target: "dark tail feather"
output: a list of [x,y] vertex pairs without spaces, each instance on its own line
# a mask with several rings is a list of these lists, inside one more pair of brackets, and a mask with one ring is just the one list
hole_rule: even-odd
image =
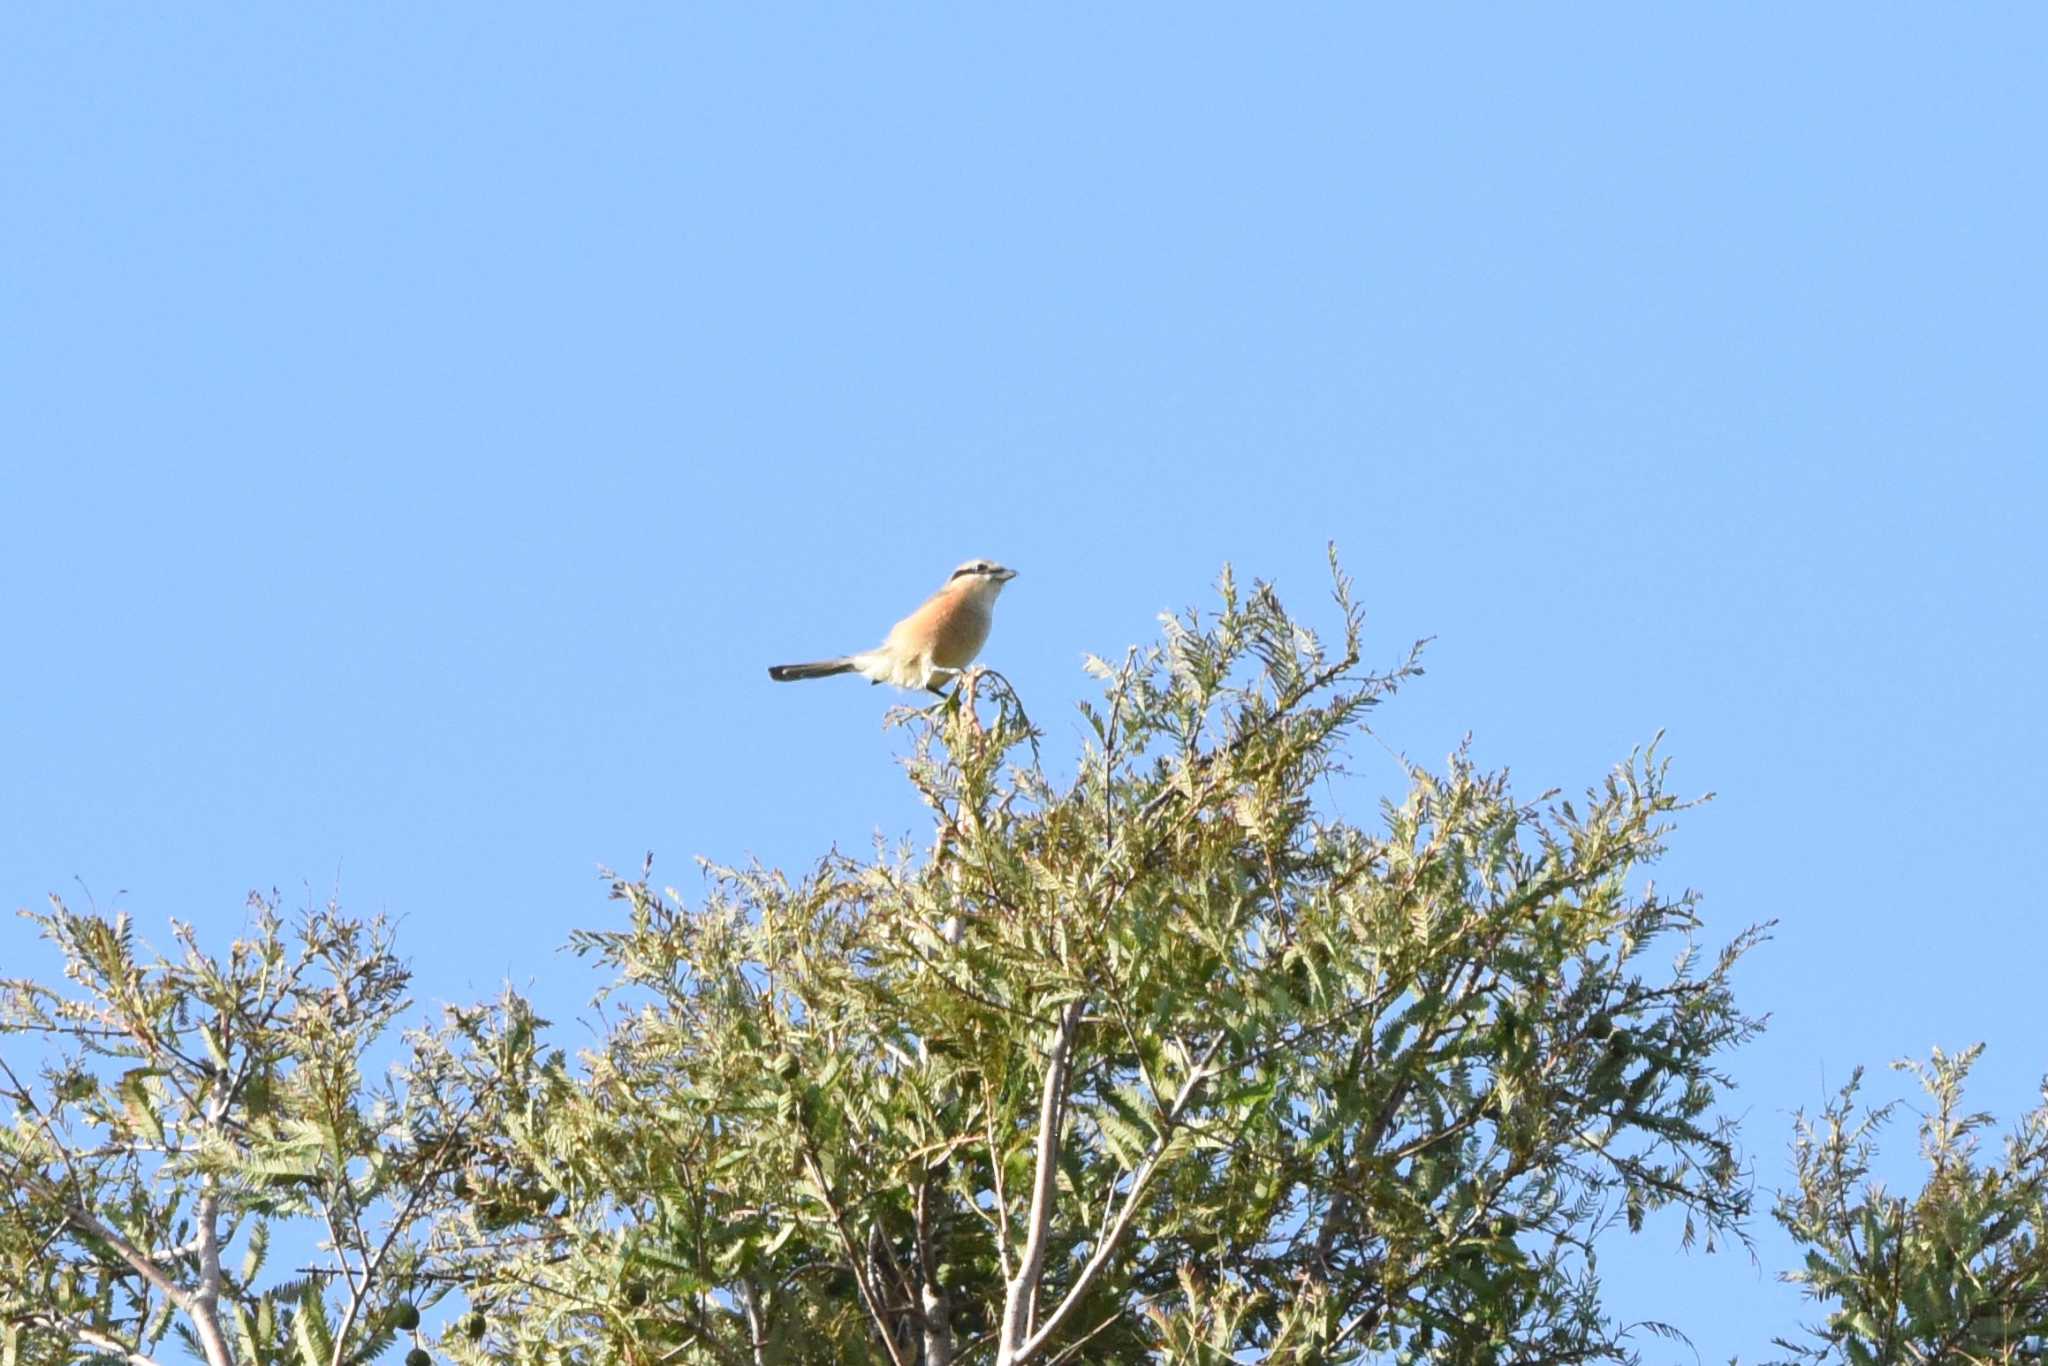
[[854,671],[857,666],[849,659],[841,659],[775,666],[771,666],[768,671],[771,678],[776,681],[796,681],[831,676]]

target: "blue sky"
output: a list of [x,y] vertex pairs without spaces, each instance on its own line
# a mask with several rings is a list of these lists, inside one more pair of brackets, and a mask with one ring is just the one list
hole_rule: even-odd
[[[0,903],[30,906],[51,890],[230,935],[251,887],[400,916],[423,1001],[475,997],[511,978],[568,1020],[591,985],[554,947],[613,914],[593,870],[656,851],[657,875],[694,890],[693,855],[791,864],[919,827],[877,691],[846,680],[779,688],[764,665],[865,646],[967,556],[1017,565],[986,656],[1023,690],[1057,765],[1078,747],[1079,658],[1151,637],[1156,612],[1203,601],[1222,561],[1319,602],[1325,541],[1341,545],[1385,657],[1430,634],[1429,676],[1378,718],[1389,745],[1434,764],[1463,736],[1528,792],[1582,785],[1662,728],[1679,789],[1720,795],[1682,825],[1660,880],[1698,887],[1716,940],[1757,919],[1782,922],[1740,981],[1772,1029],[1732,1062],[1762,1187],[1782,1181],[1790,1116],[1862,1063],[1988,1038],[1979,1098],[2010,1117],[2048,1066],[2039,1024],[2044,629],[2044,59],[2048,20],[2032,7],[1421,9],[626,7],[17,7],[0,19]],[[1708,1362],[1760,1350],[1802,1317],[1766,1219],[1760,1261],[1679,1253],[1670,1226],[1608,1253],[1616,1309],[1685,1327]],[[0,963],[44,964],[24,926],[0,923]],[[1336,804],[1369,819],[1376,748]]]

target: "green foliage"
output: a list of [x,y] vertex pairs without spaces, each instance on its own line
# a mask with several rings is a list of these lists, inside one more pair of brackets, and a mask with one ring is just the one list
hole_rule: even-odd
[[825,858],[808,875],[713,867],[708,898],[694,906],[640,877],[616,882],[626,923],[572,941],[614,974],[601,1041],[576,1064],[544,1050],[527,1008],[513,997],[422,1042],[421,1069],[491,1110],[466,1160],[467,1217],[439,1231],[444,1256],[479,1254],[470,1293],[490,1309],[490,1333],[443,1341],[449,1361],[944,1362],[1435,1360],[1479,1363],[1627,1359],[1629,1329],[1602,1313],[1591,1241],[1610,1222],[1675,1207],[1688,1238],[1738,1234],[1750,1200],[1729,1130],[1715,1115],[1722,1057],[1757,1027],[1734,1006],[1727,975],[1754,932],[1702,959],[1693,902],[1640,883],[1678,810],[1654,754],[1634,755],[1577,803],[1525,803],[1460,753],[1440,775],[1409,768],[1373,830],[1332,809],[1325,784],[1373,708],[1420,671],[1413,654],[1382,674],[1361,668],[1362,622],[1339,575],[1340,646],[1329,648],[1260,583],[1245,591],[1226,574],[1217,613],[1167,618],[1161,645],[1093,669],[1104,695],[1081,710],[1093,739],[1070,782],[1049,777],[1018,699],[993,675],[971,675],[956,698],[904,718],[915,740],[907,774],[933,815],[932,845]]
[[1778,1340],[1798,1361],[1867,1364],[1896,1362],[2033,1363],[2048,1360],[2048,1102],[2024,1117],[2004,1142],[2001,1162],[1979,1161],[1979,1136],[1992,1117],[1964,1111],[1963,1086],[1982,1045],[1954,1056],[1935,1049],[1928,1064],[1899,1063],[1917,1074],[1930,1103],[1918,1129],[1928,1177],[1916,1195],[1894,1195],[1869,1177],[1878,1133],[1896,1107],[1858,1110],[1859,1071],[1817,1118],[1800,1115],[1793,1149],[1798,1188],[1780,1197],[1778,1220],[1807,1248],[1804,1268],[1787,1277],[1804,1285],[1808,1297],[1834,1307],[1806,1344]]
[[[224,959],[207,958],[180,926],[173,957],[140,950],[126,917],[53,909],[32,918],[64,958],[65,986],[0,985],[0,1366],[196,1359],[222,1366],[342,1366],[349,1362],[777,1364],[1547,1362],[1632,1359],[1632,1335],[1672,1328],[1613,1322],[1601,1303],[1594,1240],[1669,1207],[1688,1241],[1741,1235],[1751,1196],[1720,1101],[1723,1058],[1757,1028],[1732,1001],[1728,973],[1756,931],[1702,957],[1693,902],[1644,880],[1678,811],[1655,751],[1633,755],[1578,801],[1522,800],[1459,752],[1439,774],[1407,766],[1371,828],[1350,822],[1327,784],[1380,702],[1420,672],[1413,653],[1381,674],[1361,668],[1361,620],[1337,577],[1341,646],[1329,649],[1264,587],[1224,577],[1219,611],[1169,618],[1159,646],[1090,667],[1103,686],[1073,778],[1053,780],[1019,701],[997,675],[970,674],[956,698],[897,718],[913,737],[906,772],[933,817],[930,844],[826,857],[805,875],[713,866],[698,905],[640,876],[615,880],[622,922],[571,939],[610,974],[591,1048],[570,1059],[520,996],[448,1011],[440,1027],[393,1038],[408,984],[383,927],[322,910],[288,928],[265,901]],[[1978,1152],[1989,1118],[1962,1105],[1973,1050],[1922,1065],[1924,1185],[1895,1196],[1869,1177],[1888,1108],[1858,1109],[1858,1080],[1796,1132],[1797,1182],[1775,1213],[1808,1253],[1797,1279],[1828,1311],[1794,1361],[2036,1363],[2048,1357],[2048,1104],[2020,1120],[1995,1161]]]
[[[19,979],[0,983],[0,1043],[26,1036],[45,1050],[39,1074],[23,1077],[0,1052],[0,1318],[16,1361],[71,1361],[80,1354],[147,1362],[168,1343],[213,1366],[334,1366],[372,1360],[396,1340],[375,1308],[434,1268],[422,1258],[421,1231],[444,1211],[437,1177],[461,1163],[463,1119],[428,1088],[365,1081],[365,1060],[405,1005],[406,972],[390,952],[386,928],[321,910],[288,929],[269,902],[253,900],[251,930],[220,960],[203,955],[186,927],[174,925],[177,955],[157,958],[138,948],[127,916],[78,913],[53,900],[50,911],[30,917],[62,955],[69,991]],[[278,1270],[269,1265],[273,1228],[291,1226],[296,1247],[317,1241],[315,1266]]]

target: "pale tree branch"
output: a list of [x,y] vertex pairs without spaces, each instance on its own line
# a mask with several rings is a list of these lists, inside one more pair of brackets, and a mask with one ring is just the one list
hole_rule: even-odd
[[196,1236],[198,1240],[199,1280],[187,1312],[210,1362],[226,1366],[233,1361],[219,1320],[219,1300],[222,1283],[219,1233],[220,1201],[218,1192],[210,1180],[195,1207]]
[[1006,1284],[1014,1276],[1009,1245],[1010,1207],[1005,1188],[1004,1169],[1004,1152],[998,1145],[994,1125],[996,1108],[990,1088],[984,1078],[984,1117],[996,1208],[994,1212],[999,1272]]
[[755,1366],[767,1366],[766,1348],[767,1338],[760,1310],[758,1292],[752,1278],[748,1277],[741,1281],[741,1304],[749,1331],[750,1357]]
[[[210,1366],[234,1366],[233,1357],[218,1322],[217,1306],[202,1304],[199,1293],[180,1287],[157,1261],[108,1224],[74,1202],[56,1205],[64,1221],[85,1238],[105,1244],[134,1272],[189,1317]],[[82,1326],[72,1325],[65,1329],[78,1339],[103,1348],[120,1345]],[[140,1361],[149,1360],[119,1348],[124,1355]]]
[[1162,1119],[1159,1133],[1131,1177],[1131,1184],[1116,1219],[1105,1236],[1100,1239],[1067,1292],[1045,1321],[1006,1361],[1024,1363],[1040,1352],[1076,1309],[1123,1244],[1138,1213],[1142,1199],[1173,1143],[1179,1122],[1201,1087],[1217,1073],[1212,1063],[1226,1036],[1220,1030],[1191,1070]]
[[189,1314],[194,1306],[192,1294],[171,1280],[163,1268],[113,1228],[80,1206],[68,1205],[62,1209],[63,1216],[75,1229],[89,1238],[104,1242],[133,1270],[179,1308]]
[[924,1344],[923,1366],[951,1366],[954,1356],[950,1298],[938,1274],[939,1262],[932,1243],[930,1195],[932,1183],[929,1168],[920,1171],[915,1200],[915,1222],[920,1285],[919,1303]]
[[322,1199],[320,1203],[321,1218],[327,1229],[343,1285],[348,1293],[348,1302],[338,1331],[334,1333],[334,1360],[338,1363],[368,1286],[367,1273],[360,1283],[347,1258],[352,1249],[366,1262],[359,1245],[353,1248],[343,1236],[341,1224],[337,1221],[332,1203]]
[[92,1348],[101,1353],[115,1358],[129,1366],[162,1366],[158,1359],[130,1346],[113,1336],[67,1318],[47,1314],[29,1315],[23,1323],[39,1323],[55,1334]]
[[1039,1286],[1049,1243],[1058,1168],[1058,1151],[1075,1038],[1083,1017],[1085,1001],[1073,1001],[1061,1015],[1046,1065],[1036,1146],[1033,1185],[1025,1241],[1016,1273],[1007,1284],[998,1347],[998,1366],[1008,1366],[1021,1360],[1025,1341],[1034,1329]]

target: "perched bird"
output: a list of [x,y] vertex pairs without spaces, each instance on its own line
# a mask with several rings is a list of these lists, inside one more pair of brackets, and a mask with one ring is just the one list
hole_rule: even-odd
[[989,634],[995,600],[1017,572],[987,559],[976,559],[957,567],[944,587],[891,629],[884,643],[872,650],[828,660],[770,667],[769,676],[776,681],[794,681],[853,672],[879,683],[937,692],[971,663]]

